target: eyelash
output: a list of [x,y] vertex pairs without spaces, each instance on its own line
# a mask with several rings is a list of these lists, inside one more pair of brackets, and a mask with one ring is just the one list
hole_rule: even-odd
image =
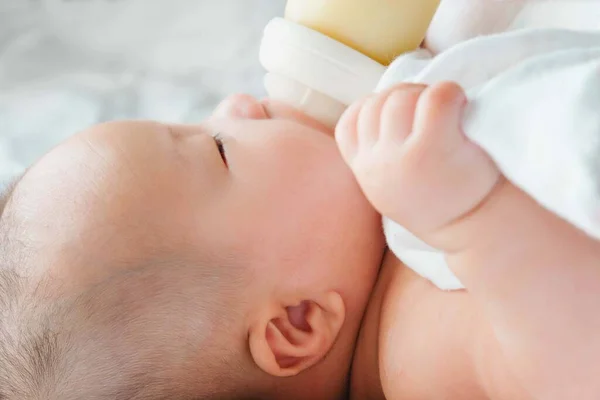
[[220,155],[225,165],[228,165],[225,148],[223,143],[223,139],[222,134],[218,133],[214,136],[214,140]]

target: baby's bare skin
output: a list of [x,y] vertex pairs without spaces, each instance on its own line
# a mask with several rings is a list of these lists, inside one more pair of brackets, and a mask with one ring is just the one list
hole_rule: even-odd
[[[449,265],[467,288],[467,293],[439,293],[403,269],[392,270],[380,284],[379,304],[370,306],[379,315],[378,334],[370,337],[378,340],[380,379],[386,398],[492,398],[595,399],[600,396],[600,384],[596,378],[600,373],[600,319],[596,311],[600,298],[600,244],[544,209],[504,178],[487,155],[465,137],[460,126],[462,111],[467,99],[455,84],[445,83],[429,87],[404,84],[351,106],[340,122],[336,136],[342,152],[370,201],[382,214],[403,225],[429,244],[446,253]],[[368,390],[363,398],[373,397]]]
[[355,354],[351,387],[352,399],[360,400],[407,399],[466,399],[471,400],[492,399],[529,400],[529,398],[507,368],[497,342],[484,314],[472,297],[464,291],[447,292],[441,291],[402,264],[390,251],[385,258],[378,283],[372,297],[362,329]]

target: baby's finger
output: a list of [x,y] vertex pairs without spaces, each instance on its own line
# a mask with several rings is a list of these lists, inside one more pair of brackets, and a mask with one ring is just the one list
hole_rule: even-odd
[[358,121],[358,146],[372,146],[378,139],[380,132],[380,123],[382,110],[391,92],[383,92],[385,93],[375,94],[366,99],[361,109]]
[[416,84],[405,84],[391,90],[381,111],[381,138],[385,140],[398,141],[402,142],[409,136],[413,129],[413,125],[416,106],[421,95],[426,88],[426,85]]
[[335,138],[341,153],[346,163],[350,164],[356,155],[358,148],[358,134],[357,129],[360,112],[365,100],[363,99],[352,104],[344,113],[338,122],[335,129]]
[[454,83],[450,82],[443,83],[431,86],[423,92],[417,103],[413,128],[414,132],[418,132],[420,137],[425,138],[428,142],[433,141],[437,144],[447,144],[457,139],[456,135],[451,133],[458,133],[462,132],[461,125],[463,109],[466,103],[466,97],[461,87]]

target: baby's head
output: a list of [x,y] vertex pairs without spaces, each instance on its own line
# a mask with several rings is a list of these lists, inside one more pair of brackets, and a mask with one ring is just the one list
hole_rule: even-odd
[[333,139],[319,124],[284,106],[236,95],[223,103],[208,122],[195,126],[176,126],[145,122],[117,122],[94,127],[54,149],[25,173],[9,195],[0,220],[0,399],[75,399],[336,398],[343,394],[361,318],[378,269],[383,247],[378,219],[339,156]]

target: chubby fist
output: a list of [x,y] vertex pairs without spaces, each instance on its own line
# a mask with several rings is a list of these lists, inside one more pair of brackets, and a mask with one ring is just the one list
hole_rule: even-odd
[[447,226],[467,215],[478,207],[492,191],[502,175],[484,151],[467,139],[461,128],[463,110],[467,100],[462,89],[453,83],[442,83],[430,86],[403,83],[379,94],[373,95],[350,106],[338,123],[336,130],[336,139],[343,157],[354,173],[367,198],[380,213],[398,223],[430,244],[432,239]]

